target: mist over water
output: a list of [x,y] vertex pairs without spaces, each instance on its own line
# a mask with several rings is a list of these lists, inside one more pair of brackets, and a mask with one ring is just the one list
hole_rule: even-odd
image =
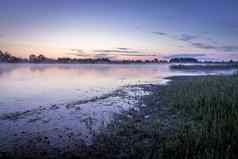
[[199,75],[219,73],[219,71],[205,72],[199,71],[195,72],[175,71],[170,70],[168,64],[160,64],[142,65],[138,64],[122,65],[86,64],[70,65],[59,64],[55,65],[47,64],[14,64],[16,65],[8,64],[0,64],[0,92],[1,96],[0,101],[0,114],[2,113],[29,109],[51,104],[63,104],[81,100],[85,100],[111,92],[123,86],[150,83],[159,83],[163,82],[165,77],[183,75]]

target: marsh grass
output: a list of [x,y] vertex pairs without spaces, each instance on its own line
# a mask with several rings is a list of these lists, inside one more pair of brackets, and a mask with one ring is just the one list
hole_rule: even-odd
[[[183,159],[232,159],[238,158],[238,75],[233,76],[218,76],[196,77],[174,77],[169,85],[154,89],[152,94],[144,98],[144,102],[147,106],[140,114],[136,113],[129,118],[125,117],[120,120],[120,122],[112,124],[109,129],[110,133],[98,136],[91,155],[100,158],[143,158],[148,159],[157,158],[170,159],[174,158]],[[148,113],[149,109],[152,109],[151,118],[145,120],[142,116]],[[172,115],[176,115],[176,121],[166,122],[171,120]],[[169,131],[174,128],[176,131]],[[161,114],[161,110],[166,112]],[[174,122],[176,126],[172,125]]]
[[[172,84],[163,90],[161,95],[169,106],[179,115],[178,130],[174,137],[174,141],[171,147],[168,146],[164,148],[165,154],[170,158],[193,158],[238,158],[238,126],[237,128],[238,120],[238,76],[218,76],[216,77],[204,77],[184,78],[177,78]],[[168,149],[171,153],[165,153]]]

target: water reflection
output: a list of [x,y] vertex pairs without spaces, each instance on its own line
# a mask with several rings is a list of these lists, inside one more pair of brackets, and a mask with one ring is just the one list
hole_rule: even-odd
[[[140,88],[140,86],[124,87],[128,85],[134,85],[146,83],[160,83],[164,82],[164,78],[169,76],[184,75],[200,75],[222,73],[218,71],[205,72],[199,71],[194,72],[176,71],[169,70],[169,64],[161,64],[141,65],[137,64],[125,65],[106,65],[98,64],[70,65],[56,64],[58,65],[36,64],[0,64],[0,126],[0,149],[12,149],[14,145],[22,146],[25,142],[41,135],[47,137],[53,146],[60,146],[63,150],[69,140],[70,143],[73,136],[75,141],[81,139],[88,142],[89,138],[103,126],[111,121],[115,113],[130,109],[134,107],[140,97],[149,93]],[[69,139],[67,134],[71,134]]]
[[148,65],[149,66],[141,65],[45,65],[14,65],[0,65],[0,85],[1,89],[0,92],[2,95],[0,101],[1,105],[0,112],[5,108],[4,112],[18,109],[27,109],[30,107],[49,104],[56,104],[69,102],[73,100],[78,100],[85,99],[104,94],[116,89],[121,86],[131,84],[135,84],[160,79],[161,77],[168,69],[167,65],[160,66]]
[[209,72],[195,72],[173,71],[169,69],[169,65],[165,64],[160,64],[142,65],[138,64],[122,65],[86,64],[82,65],[59,64],[55,65],[49,64],[0,64],[0,92],[1,96],[0,101],[0,112],[9,112],[19,110],[23,110],[49,104],[59,104],[71,102],[77,100],[84,100],[110,92],[122,86],[146,83],[160,83],[163,79],[165,77],[177,75],[190,75],[205,74]]

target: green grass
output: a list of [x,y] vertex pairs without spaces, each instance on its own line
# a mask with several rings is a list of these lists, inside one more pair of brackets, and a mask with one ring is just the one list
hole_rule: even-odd
[[[106,134],[98,136],[90,156],[98,158],[141,158],[150,159],[154,158],[171,159],[175,158],[182,159],[232,159],[238,158],[238,76],[210,76],[206,77],[183,77],[171,78],[174,80],[168,86],[164,86],[154,89],[152,94],[144,98],[144,102],[148,106],[140,113],[131,112],[131,117],[122,117],[120,121],[112,124],[108,131],[111,131]],[[142,116],[150,112],[151,118],[146,120]],[[177,117],[171,120],[173,114]],[[176,126],[172,125],[176,122]]]
[[[179,115],[179,123],[178,129],[175,135],[173,144],[165,147],[165,155],[169,158],[194,158],[237,158],[238,156],[238,114],[238,76],[231,76],[229,77],[211,77],[189,78],[185,80],[181,79],[178,79],[165,89],[162,95],[169,106]],[[166,154],[166,151],[171,152]]]

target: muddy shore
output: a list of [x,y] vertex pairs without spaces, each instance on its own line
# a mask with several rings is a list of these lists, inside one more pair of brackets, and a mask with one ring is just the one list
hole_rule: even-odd
[[108,124],[116,120],[116,116],[123,114],[129,110],[139,111],[138,107],[141,103],[142,98],[144,95],[148,95],[150,90],[145,88],[143,85],[134,85],[132,86],[125,86],[109,94],[107,94],[87,100],[73,102],[66,104],[43,106],[39,106],[38,108],[20,112],[8,113],[0,115],[1,131],[0,137],[2,141],[0,144],[0,157],[26,158],[28,157],[41,158],[41,156],[52,158],[62,156],[66,154],[81,154],[81,152],[85,152],[93,144],[94,137],[104,131]]

